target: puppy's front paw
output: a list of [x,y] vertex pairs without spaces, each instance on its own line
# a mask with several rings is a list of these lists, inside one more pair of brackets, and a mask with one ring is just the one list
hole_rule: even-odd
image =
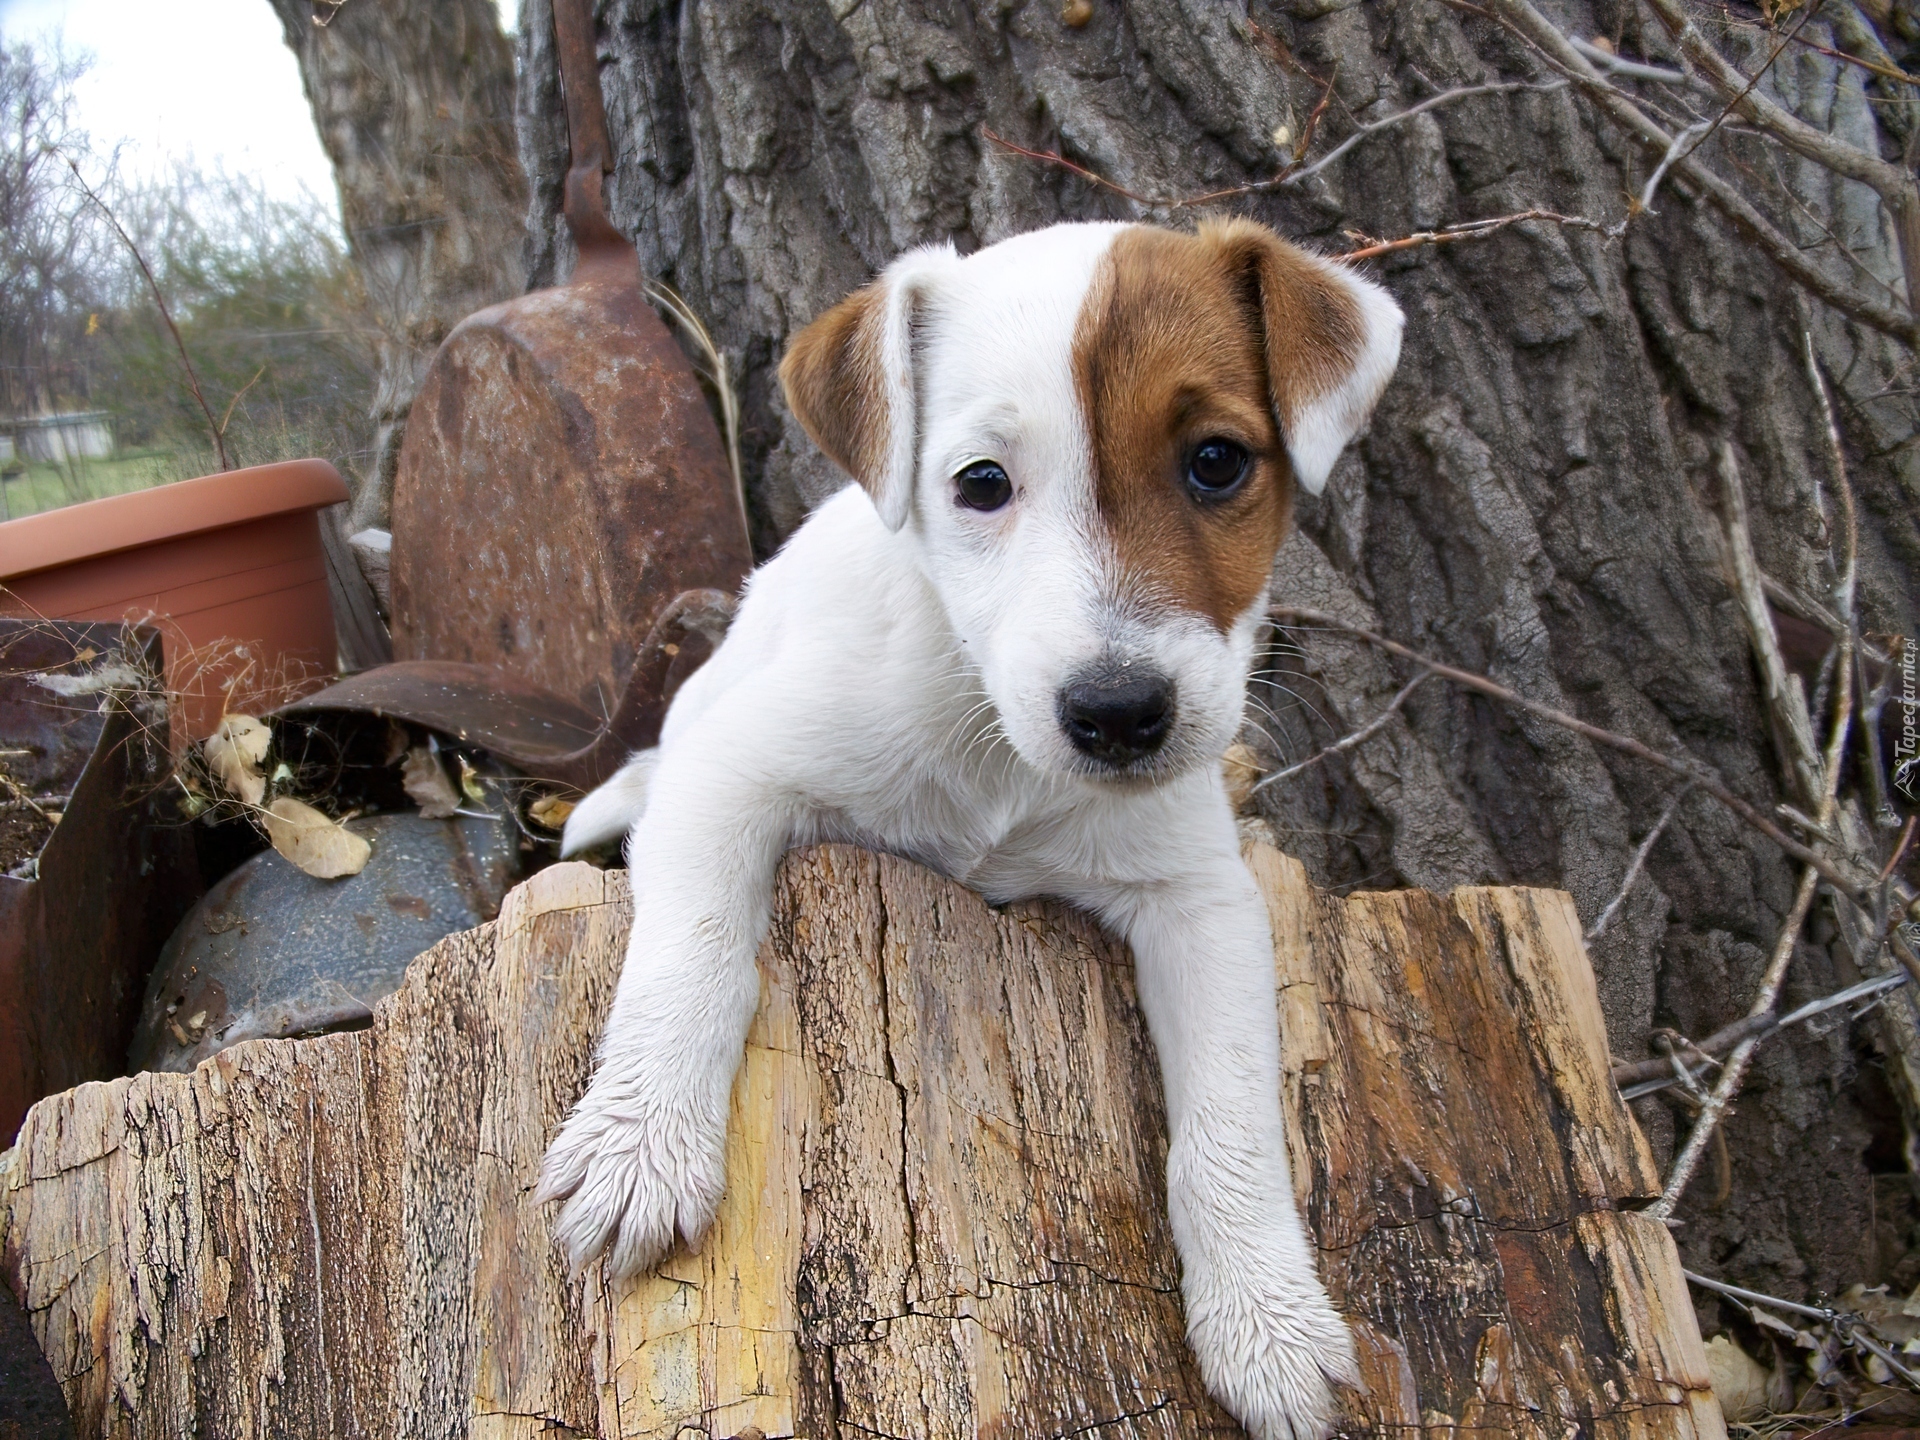
[[1331,1433],[1338,1411],[1333,1385],[1360,1386],[1351,1332],[1307,1264],[1304,1277],[1256,1265],[1214,1279],[1202,1279],[1185,1285],[1189,1336],[1209,1390],[1240,1420],[1253,1440],[1320,1440]]
[[693,1246],[709,1226],[725,1188],[724,1117],[717,1129],[686,1115],[673,1122],[658,1116],[639,1118],[620,1113],[618,1102],[607,1100],[597,1080],[559,1131],[544,1160],[535,1200],[567,1200],[553,1228],[576,1270],[606,1251],[606,1273],[617,1280],[648,1270],[670,1250],[677,1233]]

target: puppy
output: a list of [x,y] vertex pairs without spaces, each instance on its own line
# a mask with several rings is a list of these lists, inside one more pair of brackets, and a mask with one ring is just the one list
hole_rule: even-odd
[[676,695],[659,741],[580,804],[564,832],[568,854],[625,833],[635,904],[630,946],[591,1083],[545,1156],[539,1197],[566,1200],[555,1233],[578,1265],[605,1251],[609,1274],[631,1275],[705,1232],[722,1192],[730,1089],[760,990],[755,964],[780,855],[791,846],[837,840],[908,855],[1000,902],[1044,893],[1081,904],[1132,945],[1140,1000],[1161,1067],[1170,1133],[1166,1184],[1190,1339],[1209,1388],[1259,1440],[1324,1436],[1335,1410],[1331,1384],[1357,1382],[1351,1336],[1320,1283],[1291,1191],[1283,1131],[1274,959],[1265,907],[1242,861],[1218,763],[1242,722],[1246,678],[1295,484],[1317,493],[1398,362],[1402,314],[1383,290],[1244,221],[1184,233],[1128,224],[1065,224],[1011,238],[962,259],[946,244],[914,250],[797,335],[779,372],[789,406],[814,441],[858,482],[824,504],[753,578],[724,644]]

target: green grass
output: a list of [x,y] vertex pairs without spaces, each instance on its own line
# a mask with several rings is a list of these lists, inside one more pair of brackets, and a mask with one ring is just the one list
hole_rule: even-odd
[[81,502],[147,488],[187,477],[188,472],[177,455],[167,450],[123,451],[110,459],[88,460],[78,459],[64,464],[28,463],[23,473],[0,482],[4,497],[4,511],[0,518],[12,519]]

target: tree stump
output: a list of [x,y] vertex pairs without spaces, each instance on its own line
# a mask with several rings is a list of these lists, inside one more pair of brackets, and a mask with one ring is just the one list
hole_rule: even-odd
[[[734,1094],[727,1201],[705,1247],[628,1286],[568,1273],[529,1194],[545,1142],[585,1080],[627,928],[625,876],[571,863],[550,868],[510,895],[497,922],[437,945],[363,1032],[238,1045],[184,1076],[152,1074],[83,1086],[37,1104],[0,1168],[4,1268],[66,1392],[79,1436],[661,1437],[844,1436],[1239,1435],[1202,1389],[1187,1349],[1164,1205],[1161,1091],[1124,951],[1081,914],[1047,902],[999,909],[906,861],[833,846],[789,857],[761,964],[765,992]],[[1668,1232],[1631,1209],[1658,1191],[1646,1146],[1609,1081],[1601,1015],[1570,900],[1558,891],[1496,889],[1333,896],[1312,890],[1298,864],[1260,845],[1249,853],[1274,915],[1296,1177],[1335,1299],[1355,1323],[1369,1394],[1349,1399],[1349,1434],[1479,1429],[1541,1437],[1724,1436],[1692,1310]]]

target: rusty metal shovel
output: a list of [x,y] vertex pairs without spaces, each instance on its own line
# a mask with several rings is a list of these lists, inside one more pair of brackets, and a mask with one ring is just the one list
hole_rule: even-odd
[[302,700],[298,711],[358,709],[414,720],[482,744],[531,773],[587,786],[611,772],[631,749],[654,743],[672,689],[708,654],[752,560],[741,496],[693,368],[646,298],[636,251],[607,218],[602,192],[612,155],[598,78],[591,0],[555,0],[553,11],[571,147],[563,211],[580,256],[570,282],[479,311],[454,329],[435,356],[410,412],[392,499],[392,624],[395,660]]

